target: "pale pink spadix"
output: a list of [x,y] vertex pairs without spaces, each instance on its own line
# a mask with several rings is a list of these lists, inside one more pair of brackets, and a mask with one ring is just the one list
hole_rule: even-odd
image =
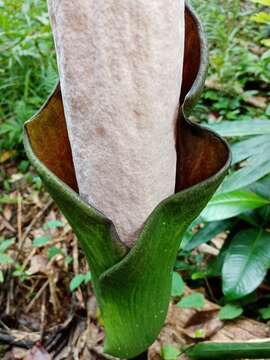
[[156,206],[164,199],[174,193],[176,173],[176,124],[181,86],[184,49],[184,0],[77,0],[48,0],[49,10],[55,42],[66,119],[80,195],[87,202],[92,205],[112,220],[122,241],[129,245],[134,243],[147,218]]

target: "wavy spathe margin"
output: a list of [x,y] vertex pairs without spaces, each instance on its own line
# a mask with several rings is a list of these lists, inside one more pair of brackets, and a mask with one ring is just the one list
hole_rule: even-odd
[[106,338],[105,351],[115,356],[123,358],[131,358],[142,352],[155,340],[165,320],[170,299],[171,281],[175,259],[183,235],[190,223],[198,216],[222,181],[230,164],[230,152],[226,142],[214,133],[190,122],[185,118],[198,98],[202,89],[207,69],[207,50],[204,36],[199,22],[193,11],[187,6],[186,17],[187,30],[184,74],[179,122],[178,153],[178,172],[175,195],[171,196],[160,203],[146,221],[143,229],[134,247],[130,250],[120,241],[113,224],[106,216],[82,200],[77,193],[77,186],[65,121],[61,93],[59,85],[38,114],[26,124],[24,135],[25,149],[30,160],[37,170],[47,189],[69,222],[78,238],[87,258],[93,277],[94,287],[105,325]]

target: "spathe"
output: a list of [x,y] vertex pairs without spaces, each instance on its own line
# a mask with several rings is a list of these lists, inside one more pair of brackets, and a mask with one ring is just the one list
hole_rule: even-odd
[[183,235],[187,227],[199,214],[222,181],[230,164],[230,152],[226,143],[214,133],[190,122],[184,118],[196,101],[202,89],[207,69],[207,51],[204,36],[197,18],[191,10],[186,7],[186,23],[185,56],[179,125],[182,129],[178,134],[178,165],[176,194],[162,201],[150,215],[136,243],[131,250],[119,241],[113,223],[100,212],[83,201],[78,194],[78,192],[67,132],[60,87],[58,86],[48,101],[36,116],[26,124],[24,141],[28,157],[37,170],[48,190],[70,223],[80,242],[89,263],[93,278],[94,287],[104,322],[106,337],[105,351],[115,356],[123,358],[131,358],[144,351],[156,338],[164,322],[170,298],[171,278],[176,255]]

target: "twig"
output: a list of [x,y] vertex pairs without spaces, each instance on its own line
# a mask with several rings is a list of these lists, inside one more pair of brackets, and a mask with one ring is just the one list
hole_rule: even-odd
[[16,233],[17,232],[15,228],[3,217],[1,215],[1,221],[5,227],[13,233]]
[[[74,236],[73,243],[73,269],[75,276],[79,274],[79,258],[78,245],[78,241],[76,236]],[[83,297],[83,295],[80,287],[79,287],[76,292],[76,296],[78,300],[81,307],[84,308],[85,308]]]
[[6,333],[4,333],[0,331],[0,343],[2,343],[6,344],[23,348],[27,349],[31,349],[35,344],[36,343],[30,340],[25,340],[15,339],[17,338],[13,336]]
[[204,277],[204,280],[209,293],[210,297],[212,301],[217,302],[217,301],[216,297],[215,297],[211,287],[207,278],[208,277]]
[[22,236],[21,242],[20,242],[18,250],[15,261],[16,262],[21,252],[24,245],[26,239],[34,226],[43,214],[53,205],[54,201],[51,199],[36,215],[26,229],[23,235]]
[[46,300],[47,294],[46,287],[43,293],[42,298],[41,315],[41,320],[40,333],[40,337],[41,341],[43,341],[45,326],[46,309]]
[[217,249],[207,244],[201,244],[198,248],[199,252],[215,256],[218,256],[219,252]]
[[50,302],[52,303],[55,316],[58,312],[60,307],[59,301],[57,295],[55,283],[55,276],[54,272],[50,269],[47,274],[49,283],[50,293]]
[[9,278],[10,287],[9,285],[9,290],[7,294],[6,312],[7,315],[10,315],[11,313],[11,304],[13,301],[13,296],[14,284],[14,280],[15,279],[11,278],[11,271],[9,268],[9,273],[7,277],[8,280]]
[[17,199],[17,222],[18,236],[18,240],[19,248],[20,248],[22,240],[22,197],[20,193],[19,192]]
[[40,289],[30,303],[27,307],[26,309],[26,313],[28,313],[29,312],[36,301],[41,295],[48,285],[49,284],[49,280],[47,280]]

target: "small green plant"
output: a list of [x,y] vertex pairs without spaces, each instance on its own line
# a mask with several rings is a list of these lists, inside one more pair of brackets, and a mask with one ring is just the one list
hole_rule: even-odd
[[165,360],[177,360],[181,353],[178,348],[174,347],[176,346],[168,345],[164,345],[161,349],[161,357]]
[[222,320],[232,320],[240,316],[243,312],[243,310],[241,306],[232,304],[227,304],[220,310],[219,315],[219,319]]
[[0,7],[0,30],[1,34],[0,41],[0,90],[2,95],[0,101],[0,152],[5,149],[11,149],[22,150],[22,127],[24,122],[35,113],[38,108],[54,87],[58,77],[52,38],[46,6],[46,2],[42,0],[2,0]]
[[70,289],[72,292],[76,290],[77,288],[83,284],[88,284],[92,279],[91,273],[89,272],[85,273],[87,274],[79,274],[74,277],[70,283]]
[[[229,236],[216,260],[209,264],[205,272],[201,271],[201,278],[221,275],[223,292],[226,301],[236,301],[245,297],[255,291],[263,281],[269,268],[270,260],[270,234],[269,230],[270,216],[270,129],[270,120],[256,120],[252,121],[223,122],[210,127],[216,131],[232,140],[232,170],[199,218],[190,228],[182,244],[182,250],[191,251],[198,246],[208,242],[220,233],[229,232]],[[190,232],[195,224],[203,223],[197,232]],[[231,308],[225,308],[222,313],[227,312]]]
[[0,283],[3,283],[4,281],[4,274],[2,268],[4,266],[10,265],[14,263],[14,260],[7,254],[7,250],[14,244],[14,239],[10,239],[6,240],[4,238],[0,238]]
[[185,284],[184,283],[182,279],[182,278],[179,273],[175,272],[173,272],[172,283],[171,296],[174,297],[178,297],[183,295],[184,291]]
[[[257,23],[260,24],[267,25],[267,26],[269,30],[270,22],[270,15],[269,10],[267,11],[261,11],[252,16],[251,19],[252,20]],[[270,1],[268,0],[252,0],[254,3],[262,5],[266,7],[270,7]],[[268,47],[270,47],[270,39],[268,38],[266,39],[264,39],[260,42],[264,45]]]
[[[258,23],[250,20],[251,16],[257,11],[257,7],[255,3],[235,0],[229,1],[224,1],[221,7],[220,0],[214,0],[210,3],[197,0],[192,0],[193,5],[201,16],[208,36],[210,52],[210,62],[209,75],[206,84],[208,88],[203,94],[201,102],[197,106],[196,116],[202,121],[233,120],[249,119],[264,116],[270,117],[270,110],[263,98],[268,96],[268,84],[270,80],[270,56],[268,50],[261,47],[261,43],[267,35],[267,26],[263,25],[259,28],[265,31],[258,31]],[[257,105],[256,97],[260,97]],[[256,102],[257,106],[251,106]]]
[[205,299],[203,295],[203,294],[198,293],[194,293],[183,298],[178,302],[177,306],[181,308],[192,308],[199,309],[204,307],[205,303]]

